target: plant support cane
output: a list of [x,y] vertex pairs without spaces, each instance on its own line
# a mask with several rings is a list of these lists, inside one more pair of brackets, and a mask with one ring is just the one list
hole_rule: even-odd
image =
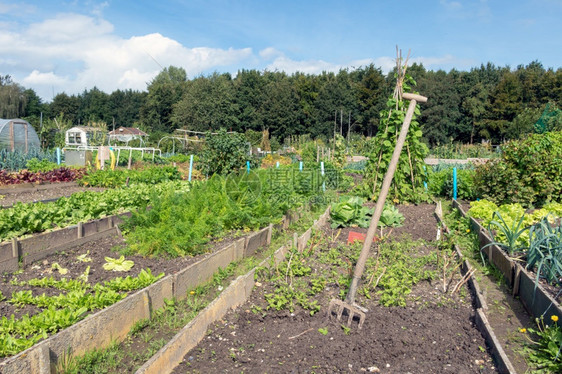
[[423,96],[409,93],[403,93],[401,97],[410,101],[404,122],[401,129],[389,166],[384,178],[379,196],[378,196],[375,208],[361,252],[354,271],[350,287],[345,301],[335,299],[331,300],[327,314],[331,316],[333,310],[336,314],[339,321],[345,311],[348,316],[347,324],[349,327],[354,317],[359,317],[359,328],[361,328],[365,319],[365,312],[355,302],[355,298],[359,281],[363,273],[365,266],[376,231],[384,206],[385,202],[398,162],[400,154],[404,144],[417,102],[426,102],[427,98]]

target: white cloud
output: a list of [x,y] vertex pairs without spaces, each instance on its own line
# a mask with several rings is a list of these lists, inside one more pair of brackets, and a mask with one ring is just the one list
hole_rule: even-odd
[[440,1],[441,5],[442,5],[449,10],[458,10],[462,8],[462,4],[458,1],[452,1],[442,0]]
[[51,43],[62,43],[83,41],[89,39],[102,37],[113,32],[113,25],[104,20],[76,14],[59,14],[56,18],[47,20],[41,23],[32,24],[24,34],[27,38],[39,41]]
[[[94,87],[109,93],[119,89],[145,90],[147,84],[164,67],[172,65],[184,68],[190,78],[221,68],[234,71],[239,67],[285,72],[289,74],[299,72],[310,74],[318,74],[324,71],[336,72],[347,67],[351,69],[373,64],[385,73],[392,70],[395,65],[395,58],[385,56],[334,63],[320,59],[297,60],[272,47],[266,48],[255,54],[251,48],[226,49],[203,47],[189,48],[170,38],[158,33],[154,33],[123,38],[116,35],[112,24],[102,18],[67,13],[24,27],[15,27],[0,23],[0,72],[11,75],[15,81],[35,90],[45,100],[51,100],[53,93],[77,94]],[[450,55],[434,57],[416,57],[411,62],[421,62],[428,69],[460,67],[470,67],[474,62],[460,60]]]
[[[267,66],[267,70],[273,71],[277,70],[284,71],[288,73],[301,72],[309,74],[318,74],[324,71],[333,72],[337,72],[342,69],[352,69],[367,66],[371,64],[378,68],[385,74],[391,71],[396,65],[395,57],[383,56],[375,58],[368,58],[359,60],[355,60],[342,64],[335,64],[319,60],[295,61],[283,55],[277,58]],[[409,65],[415,63],[422,64],[428,70],[439,70],[437,69],[449,70],[454,67],[459,69],[466,68],[473,66],[476,62],[472,60],[464,59],[460,59],[452,55],[445,55],[436,57],[415,57],[410,59]]]
[[10,3],[0,2],[0,14],[5,14],[17,12],[18,13],[33,13],[36,9],[34,6],[26,4],[20,3]]
[[284,56],[279,57],[275,58],[275,60],[267,66],[267,70],[274,71],[283,71],[290,74],[298,71],[299,72],[310,74],[315,74],[320,73],[323,71],[338,71],[340,66],[320,60],[295,61],[291,59]]
[[220,66],[229,66],[251,57],[253,53],[251,48],[234,49],[202,48],[188,48],[173,40],[158,33],[136,36],[126,39],[115,35],[113,25],[107,21],[99,18],[76,14],[66,13],[16,30],[0,23],[0,71],[4,71],[32,88],[46,100],[50,100],[53,93],[65,92],[69,94],[76,94],[95,86],[104,91],[111,92],[117,89],[146,89],[146,84],[164,67],[171,65],[183,67],[191,77]]
[[260,57],[261,57],[266,60],[271,60],[277,57],[282,56],[283,56],[283,53],[272,47],[269,47],[264,49],[259,52]]
[[58,76],[52,72],[42,73],[37,70],[33,70],[28,76],[23,79],[23,85],[62,85],[67,83],[67,78]]

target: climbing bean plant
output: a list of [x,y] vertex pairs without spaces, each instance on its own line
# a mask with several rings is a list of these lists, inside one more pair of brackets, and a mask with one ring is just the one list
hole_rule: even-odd
[[[378,133],[370,142],[370,153],[365,172],[365,181],[360,190],[364,196],[375,200],[380,192],[384,176],[389,166],[393,151],[396,145],[400,130],[405,119],[408,103],[392,95],[387,101],[386,108],[380,114],[381,120]],[[402,150],[392,184],[388,196],[396,202],[407,201],[417,202],[427,200],[428,196],[423,184],[426,177],[424,167],[424,158],[428,153],[428,149],[421,139],[423,134],[419,123],[415,118],[420,115],[419,107],[416,106],[404,146]],[[410,91],[415,82],[410,76],[406,75],[404,80],[403,87],[404,92]]]

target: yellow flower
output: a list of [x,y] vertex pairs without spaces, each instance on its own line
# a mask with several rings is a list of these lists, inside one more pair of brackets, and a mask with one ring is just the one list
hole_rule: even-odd
[[469,233],[470,231],[470,229],[466,229],[466,232]]
[[559,318],[557,315],[553,315],[552,314],[551,319],[553,322],[557,322]]
[[518,330],[522,333],[526,333],[527,329],[526,331],[526,328],[521,328]]
[[190,291],[190,295],[194,295],[195,293],[195,291]]

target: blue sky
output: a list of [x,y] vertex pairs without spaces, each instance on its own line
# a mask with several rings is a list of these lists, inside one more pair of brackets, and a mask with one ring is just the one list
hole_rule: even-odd
[[183,66],[190,78],[215,71],[235,73],[240,69],[278,70],[290,73],[297,71],[316,73],[356,67],[372,63],[386,72],[393,66],[396,44],[406,53],[411,48],[413,61],[423,63],[427,69],[466,70],[488,62],[501,66],[515,66],[538,60],[547,68],[560,68],[562,59],[562,0],[472,0],[401,1],[269,0],[189,0],[131,1],[127,0],[85,1],[44,0],[24,1],[0,0],[0,75],[10,74],[16,82],[27,88],[33,88],[46,102],[59,92],[75,94],[95,86],[109,93],[118,88],[144,90],[148,82],[166,65]]

